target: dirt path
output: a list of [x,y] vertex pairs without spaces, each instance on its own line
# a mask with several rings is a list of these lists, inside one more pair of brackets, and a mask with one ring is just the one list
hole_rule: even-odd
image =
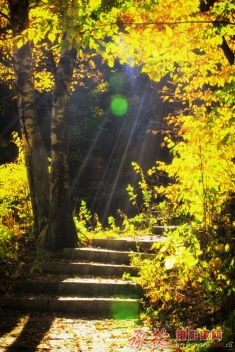
[[142,328],[142,332],[146,333],[145,338],[145,346],[140,340],[139,351],[161,351],[152,347],[151,342],[152,332],[147,328],[143,328],[137,320],[122,320],[100,319],[93,317],[86,317],[64,316],[58,313],[45,314],[31,313],[26,314],[21,312],[10,311],[4,312],[0,315],[0,352],[39,351],[37,352],[48,351],[86,352],[89,351],[116,352],[120,351],[125,352],[136,351],[139,345],[132,346],[128,338],[134,337],[134,329],[138,329]]

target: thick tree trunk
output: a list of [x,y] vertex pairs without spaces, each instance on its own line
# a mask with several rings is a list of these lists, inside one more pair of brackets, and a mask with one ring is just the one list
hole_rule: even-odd
[[73,71],[73,64],[77,54],[76,50],[70,50],[64,49],[61,54],[56,73],[55,82],[53,101],[52,118],[52,129],[51,134],[52,148],[50,201],[49,230],[49,247],[53,250],[60,250],[66,247],[77,247],[78,240],[75,225],[73,221],[70,201],[69,188],[68,159],[67,161],[68,141],[68,110],[70,95],[70,88]]
[[[42,140],[37,121],[37,117],[33,79],[32,64],[32,57],[29,42],[19,48],[17,46],[17,37],[14,44],[14,55],[13,60],[16,78],[15,87],[17,94],[20,125],[23,143],[23,147],[28,175],[29,184],[36,230],[36,234],[39,234],[47,222],[49,210],[49,181],[48,162],[46,150]],[[10,20],[14,37],[16,37],[22,33],[22,31],[28,28],[28,20],[29,2],[26,0],[8,0],[10,15]]]

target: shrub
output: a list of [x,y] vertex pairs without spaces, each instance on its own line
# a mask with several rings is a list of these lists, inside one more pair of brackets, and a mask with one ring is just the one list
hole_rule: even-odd
[[0,258],[4,258],[7,256],[16,257],[15,251],[17,250],[17,245],[14,240],[18,239],[28,232],[33,227],[33,217],[28,184],[26,167],[25,165],[21,141],[17,133],[13,133],[13,141],[17,146],[19,151],[17,159],[13,162],[6,164],[0,165]]

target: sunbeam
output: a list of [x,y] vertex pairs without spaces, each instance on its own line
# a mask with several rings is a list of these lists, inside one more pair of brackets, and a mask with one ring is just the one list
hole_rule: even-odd
[[[103,212],[101,222],[103,222],[106,220],[110,207],[115,191],[117,186],[121,171],[125,162],[132,138],[139,119],[145,98],[147,90],[147,85],[146,87],[137,113],[126,144],[125,146],[125,150],[124,151],[117,171],[115,170],[116,175],[110,192],[109,193],[108,200],[106,204],[105,208]],[[118,156],[118,150],[121,146],[120,141],[126,122],[128,118],[128,113],[127,113],[124,121],[123,122],[122,127],[119,134],[114,147],[111,154],[104,173],[98,189],[95,195],[99,194],[100,188],[107,172],[108,171],[111,160],[113,160],[113,156],[115,152],[116,152]],[[132,102],[129,111],[131,111],[131,107],[133,103]],[[96,199],[96,196],[93,198]]]
[[80,167],[77,174],[70,187],[70,194],[73,194],[73,192],[80,179],[83,172],[87,164],[87,162],[90,158],[98,140],[102,132],[102,128],[105,124],[106,123],[106,119],[104,119],[98,131],[97,132],[95,137],[84,159],[81,166]]

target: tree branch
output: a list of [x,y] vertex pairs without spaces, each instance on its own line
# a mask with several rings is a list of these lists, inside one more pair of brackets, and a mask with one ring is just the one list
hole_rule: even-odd
[[235,64],[234,63],[234,55],[233,51],[232,51],[227,43],[227,42],[224,36],[223,37],[223,41],[221,47],[223,51],[225,56],[230,64],[231,65]]
[[[230,25],[235,26],[235,22],[232,22],[223,20],[217,21],[208,20],[204,20],[196,21],[198,20],[195,20],[191,21],[175,21],[171,22],[165,21],[160,22],[156,21],[150,22],[124,22],[123,20],[122,24],[126,26],[129,25],[129,26],[138,25],[148,26],[149,25],[166,25],[171,26],[171,25],[190,24],[210,24],[215,25],[222,24],[226,24]],[[106,24],[101,24],[99,25],[94,26],[96,27],[104,27],[108,25]],[[112,22],[111,25],[117,25],[117,22]]]

